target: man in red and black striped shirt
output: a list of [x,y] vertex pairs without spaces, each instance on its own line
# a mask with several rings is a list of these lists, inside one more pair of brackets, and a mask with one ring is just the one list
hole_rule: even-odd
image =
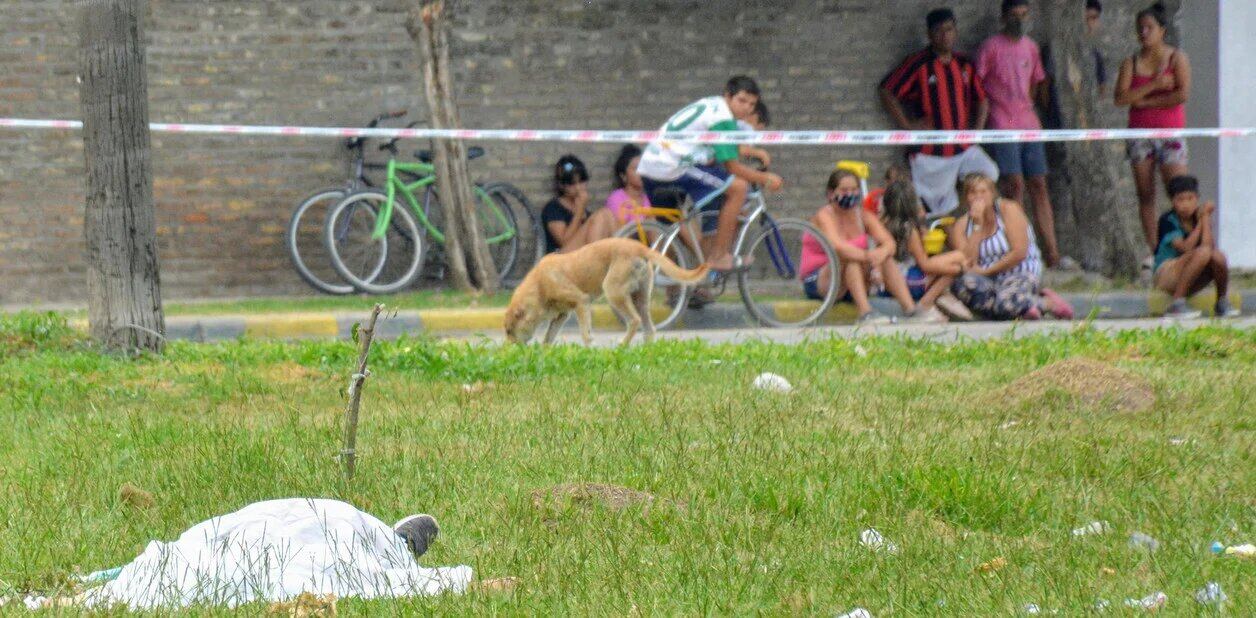
[[[974,66],[966,57],[954,51],[957,35],[956,17],[951,9],[936,9],[926,16],[930,46],[909,56],[880,83],[880,97],[885,108],[902,130],[979,130],[985,127],[989,105]],[[914,186],[932,214],[949,212],[958,205],[957,181],[963,175],[977,171],[997,180],[999,168],[979,146],[960,143],[927,145],[911,152],[910,159]]]

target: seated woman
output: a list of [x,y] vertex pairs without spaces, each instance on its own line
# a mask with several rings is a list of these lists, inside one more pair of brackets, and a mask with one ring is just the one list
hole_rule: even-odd
[[1000,198],[994,180],[984,174],[974,173],[964,177],[961,183],[961,199],[969,211],[957,220],[950,230],[951,244],[966,256],[958,277],[952,285],[952,291],[968,308],[989,319],[1000,320],[1023,319],[1040,319],[1045,311],[1061,319],[1072,319],[1073,311],[1066,301],[1050,290],[1040,287],[1043,260],[1032,229],[1020,204],[1012,200]]
[[[862,208],[858,176],[846,170],[836,170],[829,178],[826,195],[828,203],[817,211],[811,222],[834,248],[839,264],[831,266],[820,243],[810,236],[804,236],[800,269],[804,290],[809,298],[822,299],[823,295],[817,286],[830,278],[830,268],[840,268],[839,295],[853,302],[859,312],[858,324],[891,324],[894,320],[873,310],[868,299],[869,278],[872,267],[883,267],[886,287],[901,306],[905,315],[911,318],[917,317],[917,308],[910,294],[903,274],[893,262],[897,247],[889,232],[876,216]],[[921,315],[920,319],[928,320],[931,316]]]
[[[930,316],[930,321],[945,321],[946,317],[935,314],[939,309],[949,317],[964,321],[974,319],[970,311],[949,292],[950,286],[962,270],[966,258],[962,252],[953,250],[929,257],[923,242],[924,224],[924,210],[910,180],[894,180],[882,191],[880,219],[889,231],[897,249],[894,258],[899,271],[903,273],[913,297],[917,302],[917,313]],[[914,281],[921,281],[923,285],[915,286]]]
[[554,186],[555,196],[542,210],[542,221],[545,232],[547,253],[573,251],[595,241],[610,237],[616,229],[615,214],[606,208],[591,214],[588,210],[589,195],[587,186],[589,175],[583,162],[573,155],[568,154],[560,158],[554,168]]

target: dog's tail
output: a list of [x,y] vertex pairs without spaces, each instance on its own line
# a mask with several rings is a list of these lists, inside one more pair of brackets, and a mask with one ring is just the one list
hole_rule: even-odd
[[709,268],[707,264],[703,264],[693,269],[684,269],[664,255],[652,249],[646,248],[644,257],[660,269],[664,275],[680,283],[691,284],[700,282],[707,274]]

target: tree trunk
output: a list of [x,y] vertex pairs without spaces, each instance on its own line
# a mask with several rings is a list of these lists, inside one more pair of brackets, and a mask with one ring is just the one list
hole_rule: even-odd
[[[1137,275],[1141,249],[1138,237],[1137,201],[1132,192],[1122,188],[1120,174],[1131,174],[1124,162],[1122,145],[1109,142],[1097,141],[1050,144],[1049,149],[1053,173],[1049,175],[1049,187],[1055,208],[1062,254],[1075,256],[1086,270],[1102,272],[1106,275],[1131,278]],[[1057,121],[1062,128],[1095,128],[1100,97],[1092,48],[1084,29],[1084,3],[1071,0],[1042,0],[1041,5],[1046,30],[1043,50],[1051,56],[1043,59],[1053,67],[1054,92],[1058,108]],[[1115,67],[1111,67],[1109,80],[1115,82]]]
[[[433,156],[437,177],[437,188],[444,217],[445,252],[450,274],[456,287],[470,291],[493,292],[497,287],[498,275],[476,214],[476,201],[467,167],[466,150],[462,140],[434,140]],[[407,24],[410,35],[417,45],[419,57],[424,67],[425,89],[432,128],[443,129],[462,128],[456,105],[448,49],[449,16],[453,10],[453,0],[419,0],[411,12]]]
[[89,325],[92,337],[109,348],[160,351],[163,343],[164,319],[160,291],[152,180],[145,52],[143,38],[144,0],[88,0],[81,3],[79,69],[81,82],[80,95],[86,168],[86,207],[84,219],[87,255]]

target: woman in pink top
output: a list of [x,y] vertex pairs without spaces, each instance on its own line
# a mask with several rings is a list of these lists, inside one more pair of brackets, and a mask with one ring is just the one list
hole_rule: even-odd
[[[1167,17],[1164,5],[1158,2],[1136,14],[1136,30],[1142,49],[1122,63],[1115,90],[1115,105],[1129,107],[1129,127],[1144,129],[1169,128],[1184,128],[1186,124],[1185,109],[1191,86],[1191,67],[1185,53],[1164,43]],[[1139,203],[1140,215],[1148,248],[1154,253],[1157,235],[1155,172],[1158,166],[1162,181],[1187,173],[1188,153],[1185,141],[1180,139],[1143,139],[1127,141],[1127,152],[1133,171]],[[1149,269],[1152,258],[1148,256],[1144,267]]]
[[[880,267],[887,288],[902,307],[904,314],[911,318],[915,317],[917,308],[912,298],[905,278],[894,262],[896,246],[892,236],[876,215],[860,207],[862,201],[859,179],[848,170],[836,170],[829,178],[826,194],[828,203],[817,211],[811,222],[834,248],[841,269],[838,297],[856,304],[859,324],[888,324],[894,320],[873,310],[868,299],[870,273],[873,267]],[[807,297],[824,298],[817,286],[819,281],[828,281],[830,265],[820,244],[809,236],[804,236],[800,264],[800,275]]]
[[633,210],[651,207],[650,201],[644,190],[642,181],[636,170],[642,151],[637,145],[629,144],[622,148],[614,164],[614,190],[607,199],[606,206],[614,215],[618,224],[622,225],[643,220],[646,216]]

